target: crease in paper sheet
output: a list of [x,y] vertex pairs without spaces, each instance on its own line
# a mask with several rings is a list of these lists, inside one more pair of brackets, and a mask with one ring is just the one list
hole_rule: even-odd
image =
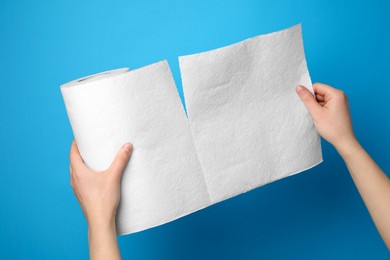
[[179,57],[180,67],[188,118],[180,101],[168,63],[164,60],[135,70],[121,69],[94,75],[62,85],[61,89],[68,115],[80,153],[88,166],[96,170],[103,170],[107,168],[123,143],[132,142],[135,149],[122,177],[121,200],[117,215],[117,230],[120,235],[139,231],[160,225],[273,181],[298,173],[314,166],[322,161],[320,139],[308,112],[295,93],[295,85],[302,84],[313,92],[304,54],[300,24],[285,30],[252,38],[232,45],[201,53]]

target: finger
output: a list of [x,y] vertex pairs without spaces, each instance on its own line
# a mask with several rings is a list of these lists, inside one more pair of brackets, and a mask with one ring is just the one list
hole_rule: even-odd
[[322,108],[310,91],[306,88],[302,86],[297,86],[296,90],[298,94],[298,95],[307,108],[311,114],[313,118],[316,117],[317,114],[320,113]]
[[77,190],[77,188],[73,180],[71,180],[71,184],[72,190],[81,208],[83,209],[83,208],[82,204],[81,199]]
[[79,200],[79,195],[77,187],[77,181],[76,181],[74,176],[71,176],[70,181],[73,192],[77,199]]
[[70,173],[70,177],[71,181],[73,180],[74,176],[72,167],[70,164],[69,169]]
[[86,167],[79,152],[77,145],[74,139],[71,146],[70,155],[70,160],[71,168],[81,168]]
[[74,192],[75,183],[74,185],[74,179],[72,175],[70,178],[70,184]]
[[313,89],[315,93],[321,95],[325,97],[328,95],[331,95],[337,92],[339,90],[328,85],[320,83],[314,83],[313,85]]
[[325,100],[325,97],[321,95],[317,94],[316,93],[316,97],[317,101],[322,102]]
[[109,171],[114,173],[116,177],[121,177],[124,170],[127,164],[132,152],[133,148],[131,144],[129,143],[125,144],[124,144],[118,152],[116,156],[109,169]]
[[78,199],[78,195],[76,189],[77,191],[76,186],[74,179],[71,177],[70,182],[71,187],[73,192],[77,199]]

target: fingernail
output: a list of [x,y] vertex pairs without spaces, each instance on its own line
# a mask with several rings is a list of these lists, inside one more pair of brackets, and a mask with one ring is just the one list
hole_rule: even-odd
[[302,94],[301,93],[304,88],[303,86],[299,85],[296,87],[296,91],[298,94]]
[[128,143],[127,143],[123,145],[123,149],[125,152],[129,154],[130,153],[132,148],[132,144]]

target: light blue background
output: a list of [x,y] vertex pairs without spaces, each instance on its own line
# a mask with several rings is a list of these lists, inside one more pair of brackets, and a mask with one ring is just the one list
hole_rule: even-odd
[[[2,0],[0,4],[0,189],[0,259],[86,259],[88,255],[86,223],[69,184],[68,155],[72,134],[59,88],[61,84],[76,78],[105,70],[123,67],[137,68],[164,59],[168,59],[181,93],[181,87],[177,56],[208,50],[240,41],[252,36],[286,28],[302,21],[306,56],[313,81],[321,81],[343,89],[349,95],[356,134],[364,146],[385,171],[390,172],[389,106],[390,86],[389,68],[390,52],[390,7],[387,1],[355,1],[351,0],[293,1],[165,1],[22,1]],[[386,259],[389,255],[340,157],[330,145],[323,141],[324,163],[302,174],[282,180],[229,200],[168,224],[143,232],[118,238],[123,258],[147,259]]]

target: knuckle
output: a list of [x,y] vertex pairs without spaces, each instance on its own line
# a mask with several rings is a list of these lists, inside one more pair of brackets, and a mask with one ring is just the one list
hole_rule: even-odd
[[74,161],[72,161],[71,159],[70,163],[70,167],[73,171],[75,167],[75,165]]
[[344,91],[340,90],[339,89],[338,96],[341,98],[339,99],[345,100],[349,99],[348,98]]
[[71,175],[73,181],[75,181],[79,179],[79,175],[77,171],[73,171]]
[[73,190],[75,187],[75,181],[73,177],[73,175],[70,179],[70,185],[72,188]]

